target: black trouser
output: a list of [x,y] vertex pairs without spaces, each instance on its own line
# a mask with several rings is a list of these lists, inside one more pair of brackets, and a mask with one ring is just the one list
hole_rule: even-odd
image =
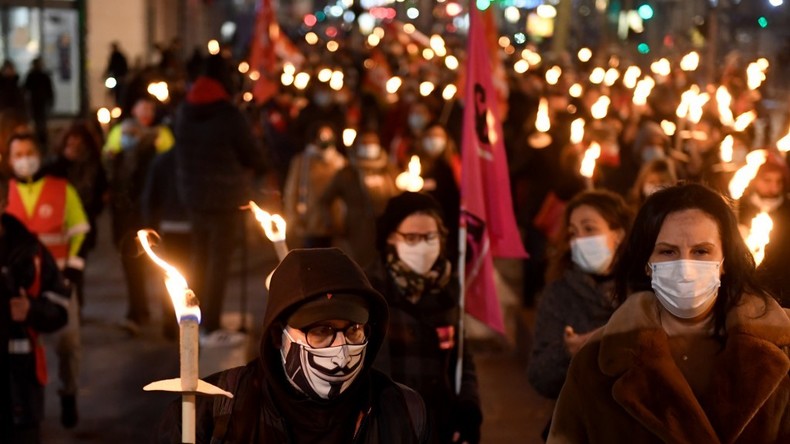
[[[192,235],[188,232],[171,232],[162,230],[161,234],[167,260],[172,265],[183,272],[187,272],[190,268],[190,264],[192,247]],[[166,337],[174,339],[178,337],[178,323],[176,319],[172,302],[163,285],[159,294],[161,294],[163,331]]]
[[225,292],[226,283],[230,267],[231,256],[233,252],[240,233],[244,229],[243,222],[243,213],[239,210],[209,212],[195,211],[191,212],[192,230],[192,272],[188,281],[200,302],[202,319],[201,327],[204,331],[209,332],[219,329]]
[[122,241],[121,250],[121,257],[124,274],[126,282],[128,301],[128,309],[126,317],[130,320],[139,324],[145,324],[150,318],[150,312],[148,307],[147,288],[146,284],[148,264],[149,259],[138,251],[134,237],[129,236]]
[[13,413],[14,433],[11,443],[16,444],[36,444],[40,443],[39,426],[44,414],[44,389],[37,380],[35,358],[33,353],[25,354],[9,354],[9,366],[12,408]]

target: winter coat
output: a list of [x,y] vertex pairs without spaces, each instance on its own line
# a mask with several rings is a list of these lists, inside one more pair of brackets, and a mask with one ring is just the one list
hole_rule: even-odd
[[[324,442],[382,443],[405,444],[426,442],[428,433],[424,405],[419,396],[407,387],[397,384],[380,372],[371,368],[387,331],[388,311],[385,301],[369,284],[362,271],[337,249],[292,250],[273,273],[265,312],[259,358],[242,368],[229,369],[206,379],[234,393],[234,401],[230,409],[222,397],[197,397],[197,443],[230,444]],[[370,330],[362,369],[352,384],[335,399],[317,401],[296,390],[285,376],[280,348],[272,338],[279,338],[290,314],[309,299],[329,293],[345,293],[363,296],[368,304]],[[171,405],[159,429],[157,443],[180,443],[181,403],[179,399]],[[355,433],[353,440],[337,440],[344,430]],[[324,252],[320,261],[305,259],[306,255],[318,254]],[[298,252],[315,252],[297,256]]]
[[[34,426],[44,419],[44,386],[41,381],[46,379],[46,365],[43,361],[43,352],[40,356],[35,352],[36,334],[52,332],[64,326],[67,321],[68,294],[62,277],[53,258],[35,236],[26,229],[22,223],[9,214],[3,214],[0,218],[3,233],[0,237],[0,341],[3,346],[0,356],[0,374],[4,381],[0,389],[0,411],[5,414],[0,421],[0,436],[7,437],[12,436],[11,428],[12,422],[18,426]],[[25,322],[12,322],[10,318],[9,299],[20,295],[20,289],[27,290],[30,306]],[[31,352],[22,354],[9,354],[9,340],[30,341]]]
[[455,374],[458,350],[458,328],[455,328],[454,346],[449,349],[441,349],[437,329],[458,325],[459,310],[457,277],[452,277],[440,295],[425,296],[416,303],[408,302],[401,294],[382,261],[377,263],[367,271],[372,285],[384,295],[389,306],[390,322],[386,340],[376,362],[376,367],[388,374],[396,381],[415,389],[425,401],[432,427],[432,443],[448,442],[454,431],[461,431],[464,439],[475,444],[479,438],[479,429],[482,417],[476,372],[472,355],[465,349],[462,369],[461,394],[455,395]]
[[715,357],[710,387],[697,398],[671,355],[668,336],[660,324],[657,298],[651,291],[631,295],[615,313],[605,327],[592,338],[574,358],[555,409],[548,443],[645,443],[662,442],[687,443],[790,443],[790,358],[787,353],[790,342],[790,314],[773,301],[745,294],[741,304],[729,310],[725,323],[726,337],[722,348]]
[[377,258],[376,243],[375,219],[383,212],[388,200],[400,192],[395,185],[396,169],[387,162],[386,153],[382,152],[378,160],[357,159],[339,171],[327,187],[320,200],[326,218],[330,218],[332,205],[337,198],[344,203],[346,209],[343,227],[333,230],[333,235],[340,239],[341,248],[346,248],[349,254],[356,262],[364,267],[369,265]]
[[564,330],[566,326],[571,326],[577,334],[588,333],[604,325],[609,319],[615,309],[611,292],[613,288],[611,279],[597,281],[590,275],[574,267],[566,271],[561,278],[547,286],[544,290],[538,308],[534,332],[534,339],[528,367],[528,377],[531,384],[541,395],[551,399],[556,399],[564,382],[571,358],[564,344]]
[[227,94],[218,82],[203,76],[197,80],[177,113],[174,130],[176,141],[175,145],[177,182],[182,200],[187,208],[194,211],[236,211],[250,200],[252,183],[250,172],[262,173],[267,165],[262,149],[254,140],[246,118],[227,98]]
[[292,232],[296,237],[330,236],[330,228],[336,220],[338,225],[342,224],[341,210],[338,205],[333,206],[331,213],[331,220],[326,219],[326,213],[321,209],[320,199],[337,172],[344,167],[346,163],[345,158],[336,151],[332,151],[330,156],[323,155],[326,151],[310,145],[305,151],[294,157],[291,163],[285,185],[283,199],[285,218],[289,223],[289,237]]

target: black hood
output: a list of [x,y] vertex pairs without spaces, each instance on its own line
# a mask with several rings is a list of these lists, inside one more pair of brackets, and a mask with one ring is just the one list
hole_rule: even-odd
[[299,306],[316,297],[330,293],[339,294],[344,293],[362,296],[369,305],[369,325],[371,329],[365,360],[365,371],[370,368],[382,343],[388,324],[388,310],[386,302],[382,295],[373,288],[361,268],[338,248],[322,248],[320,249],[296,249],[291,251],[273,272],[264,317],[264,328],[260,348],[260,357],[265,369],[281,365],[279,352],[275,345],[275,339],[280,337],[281,330],[286,324],[286,320]]

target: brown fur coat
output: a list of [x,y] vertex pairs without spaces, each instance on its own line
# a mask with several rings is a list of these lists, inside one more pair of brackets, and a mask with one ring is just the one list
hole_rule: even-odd
[[710,389],[697,398],[673,359],[666,334],[660,324],[656,299],[652,292],[633,294],[614,314],[607,325],[592,338],[573,360],[555,409],[548,443],[646,443],[659,442],[682,443],[790,443],[790,358],[787,353],[790,342],[790,315],[771,299],[767,304],[755,296],[745,296],[742,304],[730,311],[726,321],[727,339],[724,347],[716,356]]

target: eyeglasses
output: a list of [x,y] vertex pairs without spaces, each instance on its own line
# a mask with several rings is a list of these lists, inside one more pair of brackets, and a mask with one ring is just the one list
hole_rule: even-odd
[[329,325],[316,325],[306,330],[301,330],[305,333],[307,344],[314,348],[325,348],[330,346],[334,343],[338,333],[342,333],[345,339],[345,344],[360,345],[366,342],[369,329],[368,324],[350,324],[349,326],[339,329]]
[[423,233],[407,233],[397,232],[404,240],[406,244],[411,245],[415,245],[421,241],[423,241],[429,244],[433,244],[439,241],[440,235],[438,232],[434,231],[435,232]]

